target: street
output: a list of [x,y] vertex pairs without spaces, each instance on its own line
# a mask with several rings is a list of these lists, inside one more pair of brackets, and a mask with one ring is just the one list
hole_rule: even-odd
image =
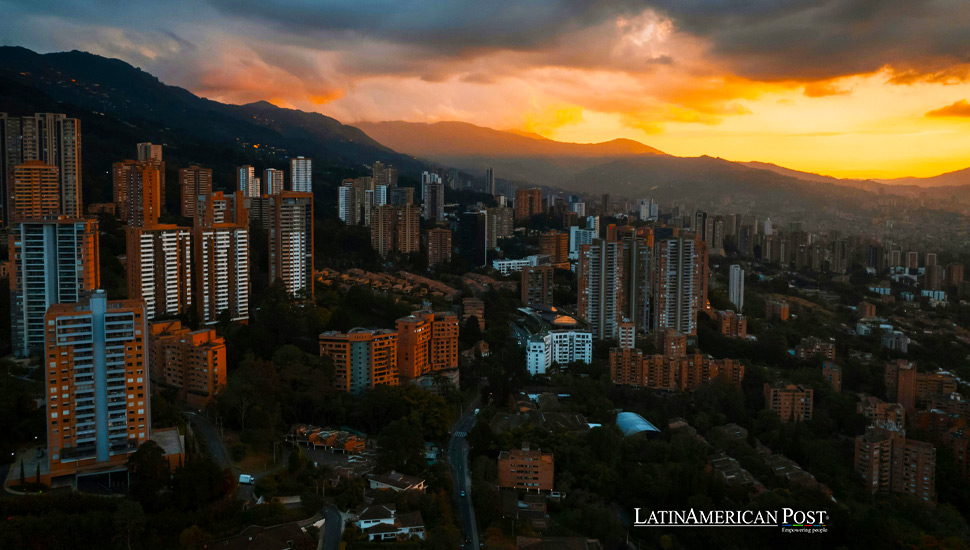
[[320,533],[318,541],[318,550],[338,550],[342,534],[344,521],[340,512],[334,505],[326,505],[321,511],[325,519],[324,531]]
[[455,484],[455,496],[462,524],[462,529],[466,541],[462,548],[466,550],[477,550],[479,546],[477,527],[471,495],[471,480],[468,462],[469,449],[466,438],[468,432],[474,426],[476,418],[474,412],[468,411],[455,426],[449,443],[448,456]]

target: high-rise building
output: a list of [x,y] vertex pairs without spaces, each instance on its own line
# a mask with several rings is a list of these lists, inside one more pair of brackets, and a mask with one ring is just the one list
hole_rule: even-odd
[[729,269],[729,300],[735,307],[738,312],[743,312],[744,296],[744,271],[739,264],[732,264]]
[[527,305],[543,304],[551,306],[554,305],[553,296],[554,284],[553,286],[554,268],[549,265],[542,265],[540,266],[526,266],[521,269],[521,300]]
[[413,379],[436,371],[457,368],[459,323],[458,317],[450,312],[419,312],[396,321],[398,341],[397,348],[397,363],[401,379]]
[[386,165],[379,161],[375,161],[372,167],[372,177],[375,186],[385,186],[389,188],[396,188],[398,184],[398,173],[396,168],[392,165]]
[[916,251],[909,251],[906,255],[905,268],[910,269],[917,269],[919,266],[919,253]]
[[862,478],[868,490],[872,493],[897,493],[906,494],[924,502],[932,504],[936,501],[935,488],[935,468],[936,450],[933,444],[928,442],[907,440],[901,432],[874,427],[869,427],[864,434],[855,438],[855,453],[854,458],[855,470]]
[[411,205],[415,202],[413,201],[414,188],[408,187],[389,187],[387,193],[387,204],[396,205]]
[[249,265],[249,232],[248,215],[240,192],[229,197],[218,191],[199,204],[201,215],[196,217],[196,225],[193,230],[193,252],[195,285],[193,291],[193,297],[201,322],[215,325],[224,314],[232,321],[248,321],[249,313],[250,272]]
[[485,186],[484,191],[494,196],[496,195],[496,188],[494,174],[492,167],[491,168],[486,169]]
[[253,197],[258,197],[260,193],[259,187],[256,180],[255,169],[252,165],[244,165],[236,168],[236,190],[242,192],[243,196],[248,198]]
[[155,225],[161,212],[162,174],[162,167],[157,161],[149,161],[127,160],[113,164],[112,174],[114,199],[119,217],[126,225],[140,227]]
[[487,246],[488,250],[493,250],[498,247],[498,243],[499,239],[509,238],[514,235],[513,209],[505,206],[485,208],[487,220],[486,220],[488,232]]
[[290,159],[290,167],[291,183],[290,190],[294,192],[308,193],[312,193],[312,159],[300,156]]
[[551,230],[540,235],[540,253],[550,257],[550,262],[555,266],[565,269],[569,268],[568,254],[569,250],[569,234],[555,230]]
[[526,355],[526,364],[528,372],[533,376],[546,374],[554,363],[563,366],[576,362],[589,364],[592,359],[592,335],[589,331],[566,329],[559,329],[543,334],[531,336],[528,341]]
[[534,215],[543,213],[542,196],[542,192],[540,188],[532,188],[530,189],[516,189],[515,193],[514,212],[516,220],[527,219]]
[[397,386],[399,382],[397,359],[398,351],[398,332],[386,329],[373,330],[356,328],[346,333],[331,331],[322,333],[319,338],[320,346],[320,355],[330,357],[334,364],[334,384],[338,390],[354,394],[358,394],[380,385]]
[[728,338],[735,338],[744,339],[747,335],[747,324],[745,316],[729,310],[720,310],[715,313],[715,318],[722,335]]
[[210,403],[227,382],[226,349],[224,338],[217,336],[214,329],[191,330],[182,326],[178,320],[152,322],[149,330],[150,334],[148,352],[151,380],[155,383],[178,390],[179,398],[188,402],[190,406],[203,408]]
[[49,165],[39,160],[29,160],[14,167],[11,181],[8,191],[8,201],[9,207],[8,218],[10,223],[18,223],[24,221],[48,217],[58,217],[62,212],[60,180],[57,166]]
[[450,230],[441,228],[436,228],[428,231],[427,235],[428,239],[428,268],[434,268],[437,264],[451,261],[452,245],[452,235]]
[[203,168],[197,165],[193,165],[179,170],[179,175],[181,194],[181,216],[188,218],[194,218],[197,212],[199,196],[209,196],[212,192],[212,170],[207,168]]
[[670,328],[689,336],[696,334],[697,320],[697,311],[700,305],[697,287],[698,279],[697,274],[696,241],[689,237],[676,237],[657,241],[654,265],[653,325],[656,332]]
[[439,176],[433,173],[425,172],[422,175],[422,218],[436,221],[440,221],[444,219],[444,184]]
[[43,350],[45,336],[44,315],[52,305],[78,302],[85,294],[100,286],[98,224],[96,220],[60,218],[56,220],[39,220],[13,224],[8,235],[8,248],[10,260],[11,342],[15,355],[23,357]]
[[460,255],[468,260],[475,267],[486,265],[488,249],[487,245],[489,232],[488,225],[488,217],[486,213],[481,211],[462,213],[459,223],[458,246]]
[[0,214],[5,225],[10,225],[8,195],[11,191],[15,168],[29,161],[38,161],[57,168],[59,187],[59,214],[78,219],[83,213],[81,197],[81,124],[79,119],[70,118],[63,114],[42,113],[21,117],[9,117],[0,112],[0,173]]
[[149,227],[128,227],[126,232],[127,250],[127,263],[126,268],[129,299],[140,299],[144,301],[146,319],[151,320],[161,316],[179,315],[187,312],[192,305],[192,257],[191,229],[172,225],[156,225]]
[[345,180],[338,189],[338,213],[340,220],[349,225],[358,225],[361,214],[357,197],[357,189],[354,180]]
[[162,154],[162,144],[155,144],[148,142],[137,143],[137,160],[142,161],[150,161],[161,162],[163,161]]
[[799,385],[782,383],[774,384],[764,383],[764,393],[767,410],[775,412],[784,423],[811,420],[813,415],[813,390]]
[[651,274],[651,251],[648,238],[632,234],[621,239],[623,270],[622,286],[623,303],[621,310],[622,317],[632,322],[637,329],[645,332],[650,329]]
[[264,172],[262,180],[263,188],[262,193],[266,195],[278,195],[283,191],[285,186],[284,181],[284,171],[279,169],[271,168],[267,168]]
[[314,297],[313,268],[313,196],[309,193],[300,193],[283,191],[280,195],[273,196],[271,202],[271,223],[269,229],[269,283],[271,284],[278,278],[282,280],[287,292],[291,296],[300,296],[310,300]]
[[404,254],[420,251],[420,229],[419,208],[415,205],[384,205],[375,208],[371,214],[371,246],[385,258],[392,251]]
[[145,359],[147,330],[143,305],[139,300],[108,301],[105,291],[97,290],[82,302],[55,304],[48,310],[43,323],[45,338],[45,386],[51,390],[47,395],[48,452],[51,476],[55,477],[111,467],[123,467],[130,453],[150,438],[151,423],[149,374]]
[[596,239],[593,244],[581,246],[578,273],[578,315],[590,324],[593,338],[599,340],[608,339],[616,337],[617,327],[622,318],[622,311],[624,303],[622,243]]

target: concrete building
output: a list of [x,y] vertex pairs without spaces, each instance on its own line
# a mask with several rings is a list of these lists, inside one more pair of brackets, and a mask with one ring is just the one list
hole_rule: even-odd
[[385,205],[374,208],[371,215],[371,243],[373,248],[385,258],[391,251],[403,254],[407,254],[420,251],[420,228],[419,207],[412,205]]
[[803,360],[807,360],[820,355],[823,359],[831,361],[835,360],[836,351],[835,344],[830,342],[826,342],[814,337],[804,337],[795,348],[795,354],[798,359]]
[[322,333],[319,338],[321,356],[330,356],[335,368],[334,384],[338,390],[354,394],[359,394],[380,385],[394,386],[399,384],[397,356],[398,346],[398,332],[386,329],[370,329],[356,328],[346,333],[332,331]]
[[721,334],[726,337],[743,339],[747,337],[747,322],[745,316],[738,314],[733,311],[725,311],[721,310],[716,312],[715,317],[720,329]]
[[262,180],[263,188],[262,193],[266,195],[279,195],[285,190],[284,177],[284,172],[285,171],[273,168],[267,168],[264,172]]
[[580,250],[580,258],[578,272],[578,316],[590,324],[594,339],[600,340],[614,338],[616,334],[617,326],[621,319],[624,300],[623,295],[623,263],[621,243],[597,239],[590,245],[584,245]]
[[764,387],[765,402],[767,410],[773,411],[780,417],[782,422],[796,422],[811,419],[813,414],[813,390],[794,384],[779,383],[774,385],[766,383]]
[[288,294],[312,301],[314,296],[313,261],[314,250],[313,245],[313,195],[309,193],[300,193],[284,191],[271,197],[270,204],[272,222],[269,229],[269,283],[273,284],[278,279],[282,280]]
[[61,191],[60,180],[57,166],[47,164],[39,160],[29,160],[21,164],[13,167],[10,185],[7,190],[9,207],[8,216],[9,222],[13,223],[50,217],[56,217],[62,214]]
[[398,371],[401,379],[413,379],[437,371],[458,368],[458,346],[459,320],[455,314],[448,312],[419,312],[397,320],[396,324],[398,337],[397,354]]
[[108,301],[104,291],[98,290],[77,304],[56,304],[49,309],[45,317],[45,386],[51,389],[47,395],[48,453],[52,477],[96,471],[124,470],[129,455],[150,438],[151,420],[149,375],[145,359],[147,329],[142,302],[136,300]]
[[44,315],[52,305],[78,302],[84,294],[97,288],[100,284],[98,224],[96,220],[59,218],[55,220],[31,221],[12,225],[8,234],[8,248],[10,260],[11,344],[15,355],[21,357],[43,351],[45,336]]
[[515,220],[519,220],[531,218],[534,215],[543,213],[542,196],[542,192],[540,188],[532,188],[530,189],[516,189],[515,193],[514,210],[514,216]]
[[168,387],[177,389],[179,397],[193,407],[200,408],[206,407],[226,384],[227,380],[226,350],[225,339],[217,336],[214,329],[205,329],[194,331],[182,326],[180,320],[154,322],[150,325],[148,351],[151,378],[153,382]]
[[179,176],[181,195],[181,216],[189,218],[194,218],[198,209],[198,196],[209,196],[212,192],[212,170],[195,165],[193,165],[179,170]]
[[787,321],[790,314],[790,308],[788,302],[784,300],[765,300],[765,315],[766,319],[771,320]]
[[744,271],[739,264],[732,264],[729,269],[729,300],[735,307],[738,312],[743,312],[744,296]]
[[259,185],[255,173],[255,168],[251,165],[244,165],[236,168],[235,172],[236,180],[236,185],[235,190],[241,192],[243,196],[248,198],[257,197],[260,195]]
[[521,269],[521,299],[526,305],[543,304],[552,306],[554,303],[554,286],[553,282],[554,274],[554,268],[549,265],[542,265],[540,266],[526,266]]
[[567,365],[574,362],[588,363],[592,362],[592,334],[588,331],[561,329],[563,330],[554,330],[544,334],[533,336],[528,340],[526,354],[528,371],[532,376],[545,374],[553,363],[561,365]]
[[662,331],[670,328],[689,336],[695,335],[697,326],[697,312],[702,306],[700,299],[703,292],[699,291],[699,280],[701,276],[697,270],[697,259],[698,253],[695,240],[687,237],[677,237],[656,242],[653,307],[654,315],[653,323],[655,331]]
[[543,453],[539,450],[530,450],[527,444],[520,449],[515,449],[500,452],[498,460],[498,487],[526,491],[552,491],[554,486],[554,456],[550,453]]
[[230,321],[248,322],[249,313],[250,275],[248,211],[243,204],[242,195],[238,192],[230,198],[218,192],[200,203],[200,216],[196,216],[196,225],[193,229],[193,253],[195,285],[193,291],[193,297],[200,320],[205,324],[216,324],[222,315],[228,314]]
[[452,255],[452,234],[450,230],[442,228],[436,228],[428,231],[427,235],[428,243],[427,247],[428,253],[428,267],[433,268],[437,265],[443,263],[450,262]]
[[192,279],[192,246],[190,229],[173,225],[156,225],[149,227],[128,227],[126,231],[127,253],[126,269],[129,299],[140,299],[144,301],[146,319],[151,320],[159,316],[180,315],[189,311],[193,304]]
[[114,198],[119,216],[122,222],[130,226],[145,227],[157,224],[162,205],[161,198],[163,186],[162,166],[157,162],[147,161],[127,160],[113,164],[112,175]]
[[444,191],[445,185],[437,174],[431,173],[425,171],[422,175],[422,209],[421,218],[436,221],[440,221],[444,219]]
[[931,443],[906,439],[900,432],[871,427],[864,434],[856,437],[854,460],[855,469],[871,493],[892,493],[905,494],[931,505],[936,502],[935,483],[936,448]]
[[290,159],[290,191],[301,193],[312,193],[312,159],[299,156]]
[[830,361],[823,362],[822,371],[823,378],[827,380],[835,392],[841,392],[841,378],[842,372],[840,366]]
[[463,212],[460,218],[458,230],[458,249],[460,254],[470,262],[472,266],[477,267],[487,265],[488,251],[488,217],[485,211]]
[[361,215],[359,203],[356,196],[357,190],[353,180],[345,180],[338,189],[338,215],[341,220],[348,225],[358,225]]
[[83,213],[81,198],[81,124],[79,119],[68,117],[64,114],[42,113],[20,117],[12,117],[0,112],[0,154],[2,158],[0,173],[0,215],[5,226],[10,224],[8,193],[13,183],[15,168],[31,161],[37,161],[49,166],[56,167],[58,180],[59,214],[79,219]]
[[140,161],[148,161],[163,162],[163,146],[160,144],[154,144],[150,142],[143,142],[136,145],[137,153],[137,159]]

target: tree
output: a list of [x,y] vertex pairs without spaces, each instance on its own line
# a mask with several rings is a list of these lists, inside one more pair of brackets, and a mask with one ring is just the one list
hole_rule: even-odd
[[132,548],[132,540],[137,538],[143,532],[146,522],[146,517],[141,505],[138,502],[126,499],[120,503],[113,517],[114,524],[119,537],[123,539],[125,548],[129,550]]
[[193,525],[182,531],[179,537],[179,543],[182,550],[202,550],[211,539],[209,535],[197,525]]
[[129,458],[127,465],[132,481],[130,488],[130,494],[143,504],[148,504],[153,502],[158,491],[167,486],[170,477],[168,461],[165,457],[162,449],[156,442],[149,440],[141,445]]
[[424,446],[424,438],[421,423],[406,418],[402,418],[388,424],[386,428],[379,433],[378,440],[379,449],[377,459],[378,467],[385,470],[398,469],[411,473],[415,473],[422,463],[422,453]]

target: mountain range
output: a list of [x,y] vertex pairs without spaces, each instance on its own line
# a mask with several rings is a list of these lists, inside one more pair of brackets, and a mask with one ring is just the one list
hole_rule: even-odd
[[173,166],[197,162],[213,168],[218,188],[231,188],[232,166],[249,163],[261,167],[283,166],[290,155],[311,156],[321,189],[338,185],[341,178],[366,173],[364,166],[378,160],[396,165],[402,174],[413,177],[430,165],[457,168],[481,180],[487,168],[493,168],[499,180],[593,194],[608,193],[634,198],[652,197],[658,200],[692,200],[698,203],[743,205],[751,209],[820,212],[830,209],[863,208],[872,192],[917,196],[935,186],[933,196],[970,190],[970,169],[930,178],[905,178],[891,181],[849,180],[801,172],[762,162],[739,163],[712,157],[677,157],[636,141],[621,139],[592,144],[562,143],[524,132],[494,130],[460,122],[417,123],[401,122],[363,122],[351,126],[321,114],[281,108],[264,101],[236,106],[198,97],[185,89],[165,84],[149,73],[121,61],[78,51],[44,54],[17,47],[0,47],[0,111],[12,114],[56,110],[81,118],[84,135],[85,201],[96,202],[111,198],[107,175],[111,162],[133,156],[135,143],[146,140],[166,144],[166,158]]

